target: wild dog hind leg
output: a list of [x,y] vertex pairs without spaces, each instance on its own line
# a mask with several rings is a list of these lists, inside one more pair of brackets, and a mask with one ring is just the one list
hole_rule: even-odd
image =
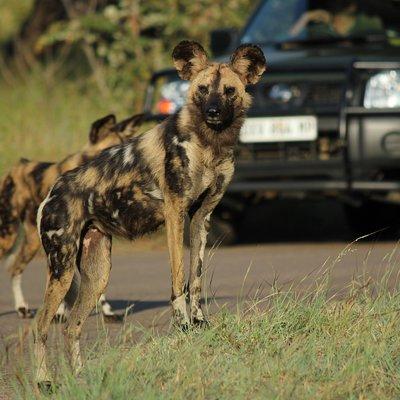
[[48,370],[46,356],[47,351],[46,346],[47,337],[50,325],[62,300],[63,300],[70,286],[74,273],[75,265],[72,264],[65,268],[61,276],[56,276],[51,272],[49,272],[47,288],[45,293],[43,306],[38,313],[35,320],[34,333],[34,351],[36,364],[36,381],[42,390],[46,390],[50,389],[52,382],[51,375]]
[[39,387],[46,391],[52,387],[51,377],[46,365],[46,341],[49,328],[58,308],[69,290],[76,271],[81,239],[81,235],[84,224],[80,218],[79,212],[81,203],[63,200],[56,204],[59,196],[49,194],[39,208],[37,216],[38,228],[42,244],[47,256],[48,266],[48,280],[43,305],[35,318],[34,335],[34,341],[35,359],[37,363],[36,378]]
[[[78,296],[80,286],[81,278],[80,273],[76,270],[71,286],[65,298],[65,302],[61,304],[57,312],[57,316],[58,322],[61,315],[62,317],[61,313],[65,313],[65,309],[67,308],[71,310]],[[100,295],[96,308],[96,313],[99,309],[106,321],[111,323],[116,322],[120,322],[124,320],[124,315],[115,313],[111,306],[107,300],[104,293]]]
[[90,228],[83,238],[82,245],[82,252],[80,265],[81,279],[78,295],[70,314],[65,331],[66,348],[69,356],[71,365],[75,373],[79,372],[82,366],[82,361],[80,351],[79,340],[82,328],[84,323],[96,304],[100,296],[103,294],[108,282],[111,268],[111,236],[105,235],[95,228]]

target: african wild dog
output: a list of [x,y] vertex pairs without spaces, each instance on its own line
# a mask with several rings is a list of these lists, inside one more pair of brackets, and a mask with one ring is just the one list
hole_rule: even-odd
[[[15,306],[18,315],[23,318],[29,318],[34,315],[29,309],[22,292],[21,281],[22,274],[25,268],[35,255],[40,247],[40,240],[37,232],[36,221],[37,209],[60,174],[72,169],[91,159],[105,149],[125,141],[133,135],[142,122],[144,116],[140,114],[116,124],[116,119],[114,115],[109,115],[93,123],[89,135],[89,142],[82,151],[69,156],[59,163],[39,162],[23,159],[5,176],[0,184],[0,259],[6,254],[6,264],[11,275]],[[101,302],[103,312],[110,320],[116,317],[109,305],[102,297]],[[64,307],[60,306],[59,315]]]
[[[191,324],[204,324],[205,320],[200,304],[202,264],[210,215],[224,193],[234,171],[233,152],[251,99],[244,87],[258,81],[265,68],[265,58],[260,48],[254,45],[241,45],[233,54],[229,63],[210,63],[203,48],[195,42],[183,41],[173,51],[174,64],[181,78],[191,81],[186,105],[159,125],[125,143],[103,152],[96,158],[80,167],[61,176],[41,206],[38,215],[38,226],[42,243],[48,258],[48,282],[43,305],[37,316],[35,330],[35,356],[38,363],[37,379],[42,388],[48,388],[51,383],[45,360],[47,332],[53,316],[68,290],[78,262],[81,278],[80,290],[65,329],[66,346],[73,368],[78,371],[82,365],[79,347],[79,338],[83,324],[99,296],[105,290],[109,277],[110,269],[111,235],[118,235],[131,239],[155,230],[165,222],[172,273],[172,305],[175,322],[184,328]],[[189,285],[190,305],[190,320],[187,313],[183,261],[183,228],[186,212],[191,217],[191,264]]]

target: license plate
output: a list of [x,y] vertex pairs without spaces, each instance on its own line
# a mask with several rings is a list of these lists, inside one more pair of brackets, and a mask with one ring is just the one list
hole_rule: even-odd
[[318,132],[317,125],[317,118],[314,116],[289,116],[285,117],[273,117],[251,118],[246,119],[244,124],[240,133],[240,141],[244,143],[277,142],[296,141],[312,141],[317,139]]

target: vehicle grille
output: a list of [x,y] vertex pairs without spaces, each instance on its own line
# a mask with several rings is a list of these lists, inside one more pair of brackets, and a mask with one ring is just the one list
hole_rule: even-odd
[[297,109],[309,109],[314,112],[321,110],[328,110],[334,112],[339,110],[343,89],[341,83],[337,82],[264,82],[252,88],[253,102],[253,109],[260,112],[264,111],[280,112],[280,111],[292,113]]
[[239,145],[238,154],[239,159],[297,161],[328,160],[337,159],[342,156],[342,143],[338,133],[339,112],[346,76],[340,73],[332,73],[328,74],[316,72],[315,74],[300,72],[298,74],[292,73],[288,76],[284,74],[266,76],[262,82],[250,88],[250,92],[253,97],[253,104],[248,117],[266,117],[290,115],[316,115],[318,119],[318,140],[307,142],[252,143]]
[[309,86],[305,91],[304,105],[312,107],[325,106],[335,106],[339,105],[341,99],[342,93],[342,88],[338,84],[330,83],[318,83]]

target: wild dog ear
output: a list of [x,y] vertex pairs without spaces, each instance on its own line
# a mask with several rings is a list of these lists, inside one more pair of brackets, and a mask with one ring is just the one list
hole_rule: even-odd
[[91,128],[89,135],[89,140],[92,145],[97,143],[110,133],[112,128],[116,122],[116,118],[114,114],[110,114],[92,123]]
[[249,44],[241,44],[235,51],[231,57],[230,64],[231,68],[238,74],[245,85],[251,84],[255,84],[260,78],[266,68],[266,60],[264,55],[261,49],[257,45]]
[[146,115],[142,113],[143,114],[138,114],[128,118],[116,124],[113,130],[117,132],[122,136],[128,138],[133,135],[142,124],[144,122],[145,118]]
[[185,40],[179,43],[174,49],[172,55],[174,65],[181,79],[187,80],[191,80],[198,73],[202,70],[207,67],[208,61],[207,54],[204,49],[198,42]]

